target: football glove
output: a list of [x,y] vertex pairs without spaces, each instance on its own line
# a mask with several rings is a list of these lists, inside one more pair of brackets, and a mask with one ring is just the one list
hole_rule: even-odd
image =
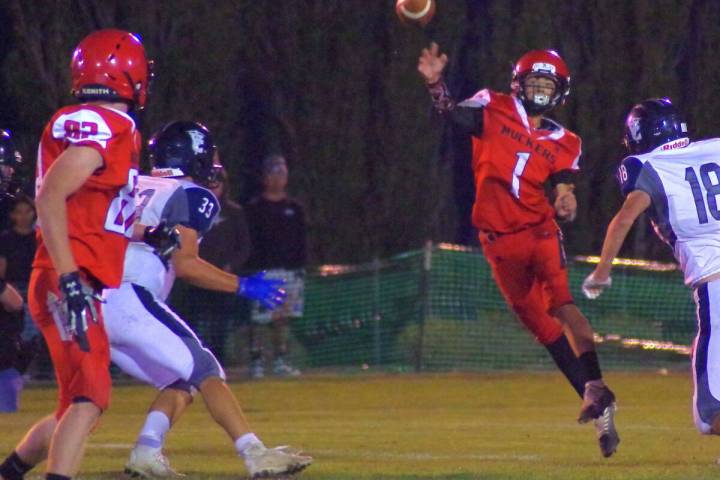
[[90,348],[87,336],[88,323],[87,322],[88,314],[92,321],[97,322],[98,318],[98,313],[95,305],[95,301],[102,301],[101,295],[82,282],[78,271],[60,275],[59,280],[59,288],[62,295],[61,305],[63,313],[68,322],[69,333],[75,338],[82,351],[89,352]]
[[281,288],[285,282],[281,279],[265,279],[265,272],[261,272],[249,277],[238,277],[239,283],[237,294],[258,301],[266,308],[273,310],[284,303],[287,293]]
[[144,242],[153,248],[154,252],[164,261],[168,259],[171,253],[176,249],[181,247],[180,233],[176,227],[167,225],[166,221],[161,221],[157,226],[147,226],[144,231],[143,238]]
[[612,283],[612,278],[610,277],[603,281],[599,281],[595,279],[592,273],[583,281],[582,290],[585,296],[589,299],[596,299],[601,295],[605,288],[611,287]]

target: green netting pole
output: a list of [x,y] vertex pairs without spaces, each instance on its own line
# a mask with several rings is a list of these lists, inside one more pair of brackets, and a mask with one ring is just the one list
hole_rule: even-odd
[[373,278],[373,303],[372,307],[373,331],[373,352],[374,364],[377,366],[381,365],[382,360],[381,343],[381,331],[380,324],[381,318],[379,301],[380,295],[380,261],[377,257],[372,260]]
[[432,265],[433,245],[432,241],[428,240],[425,244],[423,251],[421,273],[420,271],[419,299],[420,303],[418,337],[417,356],[415,368],[418,373],[423,369],[424,345],[425,327],[426,321],[430,311],[430,274]]

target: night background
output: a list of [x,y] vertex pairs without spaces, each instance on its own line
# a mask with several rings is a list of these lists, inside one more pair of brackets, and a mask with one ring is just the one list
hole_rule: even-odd
[[[694,138],[717,136],[720,29],[720,1],[693,1],[439,0],[436,16],[425,30],[401,25],[394,14],[394,1],[271,0],[225,1],[1,0],[0,5],[0,126],[11,130],[27,163],[25,174],[31,178],[37,142],[46,121],[57,108],[69,102],[69,65],[72,49],[89,31],[113,26],[138,33],[155,65],[155,79],[141,127],[146,137],[169,120],[188,119],[204,122],[214,134],[225,166],[231,173],[233,196],[242,201],[256,193],[260,161],[269,153],[285,153],[290,167],[290,192],[305,205],[309,223],[311,263],[353,263],[419,248],[427,240],[475,244],[475,236],[467,222],[473,197],[469,138],[455,133],[431,110],[429,97],[416,70],[418,53],[433,38],[450,57],[445,79],[458,100],[484,87],[508,92],[513,62],[528,49],[555,48],[570,66],[572,78],[570,100],[553,116],[583,138],[582,172],[576,192],[580,206],[577,221],[564,227],[570,253],[598,254],[607,224],[621,202],[613,174],[623,152],[620,141],[624,116],[632,105],[648,97],[668,96],[686,113]],[[669,250],[656,240],[644,219],[626,243],[622,256],[669,259]]]

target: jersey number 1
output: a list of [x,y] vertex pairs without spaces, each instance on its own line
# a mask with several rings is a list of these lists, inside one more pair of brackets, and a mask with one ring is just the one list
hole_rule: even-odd
[[513,171],[511,185],[511,191],[514,197],[520,199],[520,179],[526,167],[530,157],[531,153],[527,152],[516,152],[516,163]]
[[[715,220],[720,220],[720,211],[718,207],[717,195],[720,195],[720,167],[715,163],[707,163],[700,166],[700,177],[707,193],[704,198],[695,170],[691,167],[687,167],[685,171],[685,180],[690,183],[691,190],[696,207],[699,223],[704,224],[708,223],[708,211]],[[710,176],[710,172],[714,173],[716,183],[715,184]],[[705,200],[707,200],[707,207],[705,201]]]

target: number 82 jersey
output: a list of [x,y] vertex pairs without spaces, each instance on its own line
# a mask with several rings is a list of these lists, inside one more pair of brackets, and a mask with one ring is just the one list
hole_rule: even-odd
[[[93,148],[102,156],[103,166],[93,173],[78,190],[67,199],[68,234],[74,259],[77,265],[101,284],[108,287],[117,287],[121,281],[124,256],[135,218],[134,198],[141,140],[132,118],[124,112],[96,105],[81,104],[62,108],[53,116],[43,132],[38,150],[36,173],[36,191],[40,189],[45,175],[56,160],[70,146],[79,146]],[[42,236],[42,225],[39,221],[37,250],[33,268],[50,269],[54,268]]]
[[[141,225],[154,226],[164,221],[170,226],[180,225],[196,231],[199,239],[212,228],[220,211],[219,202],[211,191],[190,181],[162,177],[140,176],[138,180],[138,192],[136,198],[138,220]],[[130,283],[142,286],[163,300],[167,297],[174,281],[175,276],[171,263],[167,268],[149,246],[141,242],[131,242],[127,250],[123,283]]]
[[636,190],[644,191],[651,197],[652,205],[648,211],[657,235],[671,247],[684,273],[686,285],[691,286],[720,271],[720,138],[688,143],[687,138],[660,146],[651,152],[625,158],[618,169],[617,178],[624,196]]

